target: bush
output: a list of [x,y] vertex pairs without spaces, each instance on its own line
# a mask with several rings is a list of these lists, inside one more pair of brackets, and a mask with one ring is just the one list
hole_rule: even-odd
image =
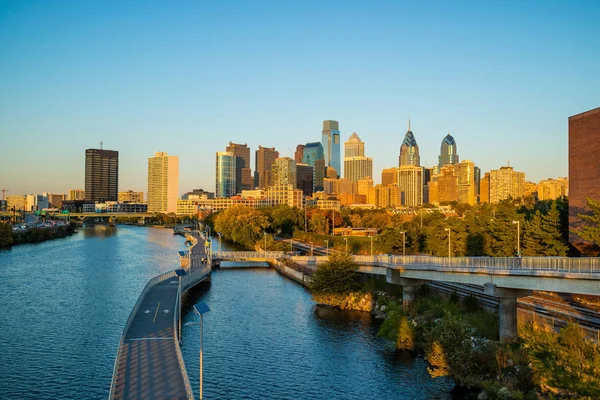
[[312,277],[312,282],[310,286],[311,293],[329,293],[346,294],[357,289],[359,285],[357,281],[358,276],[356,271],[357,265],[352,259],[350,255],[341,253],[333,253],[329,258],[327,262],[318,266]]

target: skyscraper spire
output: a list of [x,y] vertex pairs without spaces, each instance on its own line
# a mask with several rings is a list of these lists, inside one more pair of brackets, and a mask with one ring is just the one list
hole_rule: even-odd
[[410,128],[410,117],[409,115],[408,122],[408,131],[412,130]]

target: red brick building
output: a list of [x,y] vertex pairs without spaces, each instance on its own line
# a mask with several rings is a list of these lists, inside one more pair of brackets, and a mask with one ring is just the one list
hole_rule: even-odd
[[600,255],[600,248],[584,240],[575,234],[573,230],[579,228],[582,222],[577,214],[590,213],[586,198],[600,200],[600,107],[586,112],[569,117],[569,225],[569,242],[585,255]]

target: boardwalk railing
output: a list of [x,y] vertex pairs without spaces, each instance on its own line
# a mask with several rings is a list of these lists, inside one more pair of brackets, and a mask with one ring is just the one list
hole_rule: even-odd
[[224,260],[235,260],[258,259],[278,259],[286,257],[286,253],[281,251],[254,252],[246,251],[231,251],[227,252],[217,252],[213,253],[213,258],[218,258]]
[[181,285],[178,289],[178,293],[176,303],[176,312],[174,312],[173,324],[174,334],[174,341],[176,354],[180,370],[182,374],[183,379],[186,392],[188,399],[193,400],[193,394],[184,361],[183,360],[181,350],[179,344],[179,332],[178,328],[179,320],[181,317],[180,313],[181,309],[179,302],[181,298],[181,292],[182,288]]

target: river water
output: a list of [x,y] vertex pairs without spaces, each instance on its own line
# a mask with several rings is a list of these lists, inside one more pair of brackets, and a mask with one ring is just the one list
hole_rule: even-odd
[[[177,251],[185,248],[184,239],[165,229],[119,226],[115,228],[99,226],[82,229],[72,237],[31,245],[21,245],[0,253],[0,277],[3,287],[0,293],[0,399],[104,399],[108,396],[115,356],[123,326],[143,287],[151,277],[178,267]],[[271,270],[263,269],[242,270],[215,270],[210,284],[205,284],[189,297],[189,304],[202,299],[212,310],[204,317],[204,398],[212,399],[451,399],[449,392],[453,385],[450,380],[429,378],[424,360],[394,352],[392,343],[376,337],[377,323],[369,314],[337,311],[316,306],[305,289]],[[198,390],[199,329],[194,325],[183,328],[182,351],[194,393]],[[196,321],[196,316],[187,309],[183,322]]]

